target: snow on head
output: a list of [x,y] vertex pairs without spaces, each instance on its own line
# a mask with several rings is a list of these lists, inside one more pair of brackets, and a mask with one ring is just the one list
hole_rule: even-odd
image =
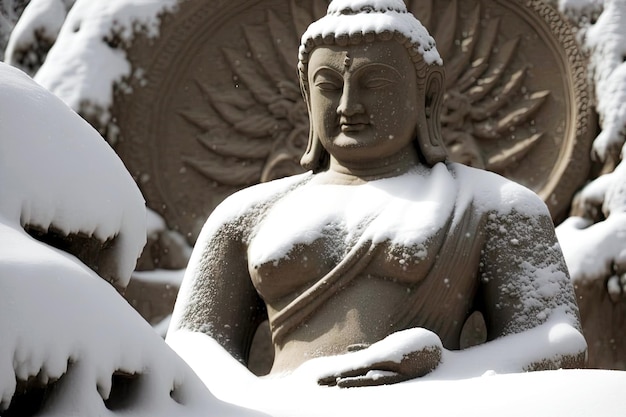
[[443,65],[443,62],[435,46],[435,41],[424,27],[412,14],[408,12],[403,1],[399,0],[334,0],[329,6],[325,17],[311,24],[301,38],[299,59],[302,63],[305,58],[309,43],[317,38],[325,39],[330,38],[339,39],[348,37],[372,34],[378,35],[389,34],[388,38],[392,39],[394,33],[399,33],[408,39],[411,47],[422,56],[427,65]]
[[45,231],[51,228],[64,235],[77,234],[94,237],[101,242],[115,239],[112,256],[116,259],[116,270],[111,272],[123,287],[126,283],[145,242],[145,208],[142,196],[121,161],[110,147],[94,129],[56,97],[35,83],[25,73],[0,63],[0,176],[0,188],[2,195],[0,202],[0,218],[13,227],[31,226]]

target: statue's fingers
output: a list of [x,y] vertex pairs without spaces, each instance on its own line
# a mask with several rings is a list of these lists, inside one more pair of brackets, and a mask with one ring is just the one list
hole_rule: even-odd
[[330,375],[332,376],[329,376],[318,379],[318,385],[327,386],[336,386],[337,384],[337,380],[341,378],[335,375]]
[[318,379],[318,384],[321,385],[333,386],[337,385],[337,381],[344,378],[354,378],[363,376],[373,368],[369,367],[361,367],[353,369],[341,372]]
[[370,372],[386,372],[396,374],[398,374],[398,364],[388,361],[383,362],[379,362],[365,366],[351,369],[331,375],[318,379],[318,385],[334,386],[337,385],[339,380],[365,378]]
[[390,371],[371,370],[367,374],[353,377],[337,378],[336,385],[341,388],[350,388],[357,387],[374,386],[392,384],[409,379],[404,375]]

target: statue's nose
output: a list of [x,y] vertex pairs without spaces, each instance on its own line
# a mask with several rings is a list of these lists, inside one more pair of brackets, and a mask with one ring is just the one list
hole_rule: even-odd
[[358,92],[353,89],[347,82],[344,86],[337,110],[337,114],[340,115],[350,116],[361,113],[365,113],[365,109],[359,98]]

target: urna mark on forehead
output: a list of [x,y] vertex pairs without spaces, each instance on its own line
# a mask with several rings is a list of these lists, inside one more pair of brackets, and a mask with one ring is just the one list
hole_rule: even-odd
[[411,74],[415,74],[412,62],[403,45],[392,40],[372,43],[362,43],[354,45],[341,46],[337,45],[326,45],[315,48],[310,55],[308,66],[308,79],[312,80],[317,71],[324,68],[332,69],[338,73],[358,73],[365,68],[376,68],[380,71],[384,66],[387,71],[392,71],[397,74],[398,80],[404,79]]

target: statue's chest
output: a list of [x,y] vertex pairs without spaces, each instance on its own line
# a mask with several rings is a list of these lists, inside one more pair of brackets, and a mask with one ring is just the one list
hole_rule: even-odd
[[269,302],[287,295],[304,290],[334,269],[358,246],[377,247],[376,254],[359,275],[370,275],[407,284],[418,281],[424,276],[435,256],[440,240],[442,206],[432,200],[424,200],[410,193],[390,193],[389,190],[350,186],[319,186],[304,188],[280,201],[270,208],[253,235],[248,245],[248,261],[251,278],[259,293]]

